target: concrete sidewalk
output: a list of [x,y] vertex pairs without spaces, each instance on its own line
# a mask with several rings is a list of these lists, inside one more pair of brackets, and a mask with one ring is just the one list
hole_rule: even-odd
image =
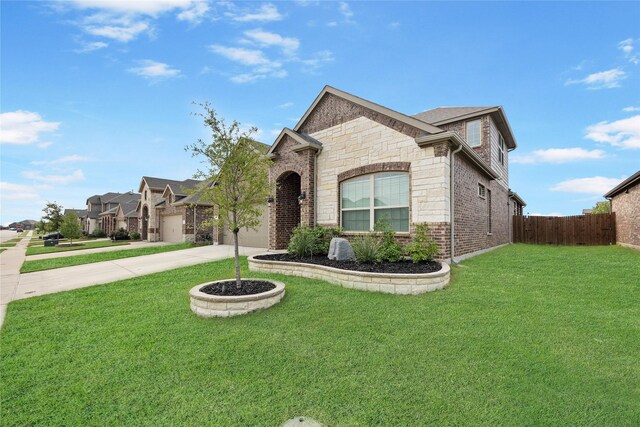
[[[22,251],[21,258],[19,250],[15,255],[7,257],[9,250],[2,254],[1,314],[0,327],[3,320],[7,304],[11,301],[58,292],[98,285],[187,266],[233,257],[234,249],[232,245],[214,245],[110,261],[23,274],[18,273],[23,260],[28,238],[18,244]],[[240,255],[252,255],[266,252],[267,249],[240,247]],[[5,269],[7,273],[5,278]]]
[[3,323],[8,303],[13,300],[18,284],[20,276],[20,269],[25,258],[26,249],[31,239],[32,231],[25,233],[25,237],[13,247],[9,247],[0,253],[0,328]]

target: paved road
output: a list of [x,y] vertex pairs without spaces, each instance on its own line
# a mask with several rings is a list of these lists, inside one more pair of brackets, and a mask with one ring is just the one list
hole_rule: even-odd
[[[56,269],[19,275],[19,270],[25,257],[24,255],[29,239],[25,238],[16,246],[0,254],[1,269],[0,280],[0,327],[3,321],[7,305],[12,301],[47,294],[107,283],[173,269],[233,257],[233,246],[227,245],[214,245],[117,260]],[[266,249],[241,247],[240,251],[241,255],[251,255],[266,252]]]
[[22,237],[22,236],[27,234],[27,232],[20,233],[16,233],[16,231],[8,230],[0,230],[0,243],[3,243],[8,240],[18,237]]

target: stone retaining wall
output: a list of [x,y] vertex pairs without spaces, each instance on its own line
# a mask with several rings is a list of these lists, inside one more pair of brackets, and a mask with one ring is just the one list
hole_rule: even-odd
[[450,278],[450,268],[448,264],[442,262],[442,270],[432,273],[410,274],[373,273],[339,269],[320,265],[256,259],[252,256],[248,258],[250,271],[282,274],[322,280],[348,288],[377,292],[408,295],[414,295],[442,289],[448,285]]
[[[259,294],[238,296],[221,296],[206,294],[199,290],[210,283],[206,283],[195,286],[190,291],[190,305],[193,312],[202,317],[227,317],[241,315],[254,311],[272,306],[279,302],[285,296],[285,287],[284,283],[273,280],[249,278],[243,278],[243,280],[258,280],[271,282],[277,286],[273,289]],[[235,282],[232,279],[228,282]]]

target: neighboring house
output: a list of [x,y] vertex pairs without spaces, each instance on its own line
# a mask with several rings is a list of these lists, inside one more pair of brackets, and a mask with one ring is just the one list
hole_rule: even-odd
[[400,240],[409,241],[418,223],[427,223],[440,248],[440,258],[451,258],[452,240],[455,258],[511,242],[511,216],[516,212],[522,212],[523,201],[509,190],[508,153],[517,147],[515,139],[502,107],[462,107],[438,108],[411,116],[405,115],[331,87],[326,86],[293,129],[284,128],[267,154],[273,161],[269,176],[276,185],[274,199],[270,206],[269,245],[271,249],[285,249],[292,230],[297,224],[342,226],[348,236],[368,232],[381,217],[389,220]]
[[611,201],[611,212],[615,213],[616,229],[616,241],[619,244],[636,248],[640,250],[640,170],[633,175],[615,187],[603,196]]
[[[92,233],[97,229],[101,229],[108,234],[120,228],[124,228],[130,231],[137,231],[138,227],[137,220],[137,213],[135,213],[135,208],[140,198],[140,194],[132,192],[122,193],[109,192],[101,195],[93,195],[87,199],[87,207],[83,229],[88,233]],[[123,210],[123,214],[118,218],[119,207]],[[131,215],[132,210],[134,212],[132,217]]]
[[190,195],[203,181],[191,179],[181,181],[143,176],[139,188],[141,195],[140,202],[137,207],[137,212],[140,219],[140,231],[142,239],[151,242],[159,241],[174,242],[191,242],[199,240],[199,236],[206,233],[213,234],[213,230],[202,230],[200,224],[211,216],[210,209],[212,204],[201,200],[196,196]]
[[87,214],[87,210],[73,209],[65,209],[64,214],[65,215],[69,212],[73,211],[76,215],[80,224],[82,230],[85,230],[86,224]]

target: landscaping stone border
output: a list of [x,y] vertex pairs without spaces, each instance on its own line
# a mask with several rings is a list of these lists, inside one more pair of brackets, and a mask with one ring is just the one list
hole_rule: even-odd
[[258,259],[251,255],[248,259],[250,271],[282,274],[322,280],[348,288],[377,292],[407,295],[415,295],[442,289],[448,285],[450,280],[450,268],[448,264],[442,262],[442,269],[434,273],[408,274],[375,273],[346,270],[319,265]]
[[200,291],[201,288],[212,283],[225,282],[234,282],[235,279],[204,283],[191,288],[189,293],[191,310],[200,317],[228,317],[246,314],[261,309],[271,307],[280,301],[285,296],[285,286],[282,282],[269,279],[243,278],[243,280],[254,280],[267,281],[273,283],[276,287],[273,289],[259,294],[236,296],[220,296],[207,294]]

